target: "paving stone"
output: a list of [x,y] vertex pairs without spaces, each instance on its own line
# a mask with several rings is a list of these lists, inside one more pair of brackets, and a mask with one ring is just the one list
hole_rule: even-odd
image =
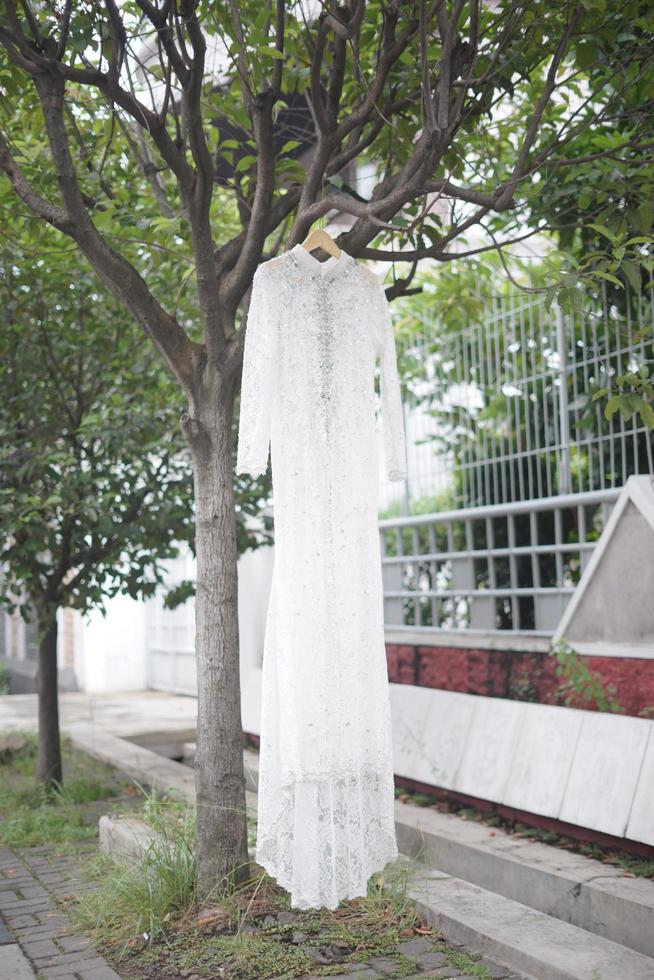
[[31,959],[35,960],[56,955],[60,952],[58,948],[51,939],[38,939],[40,940],[23,942],[21,944],[23,950]]
[[448,966],[428,970],[419,975],[423,977],[427,976],[443,978],[443,980],[449,980],[449,978],[457,978],[457,980],[461,980],[462,974],[456,968]]
[[388,956],[384,957],[373,957],[368,961],[369,967],[385,975],[393,974],[397,972],[397,960]]
[[60,934],[60,929],[55,926],[39,926],[37,927],[27,927],[15,930],[19,943],[39,940],[58,939]]
[[56,924],[62,927],[62,928],[70,924],[70,920],[59,910],[53,908],[49,910],[40,911],[35,914],[35,918],[40,922],[44,924]]
[[[77,976],[83,976],[85,980],[104,980],[98,972],[94,978],[92,975],[92,967],[98,971],[102,968],[110,969],[102,957],[97,956],[84,962],[76,961],[71,961],[70,963],[47,967],[42,965],[38,967],[40,975],[47,980],[70,975],[71,971]],[[114,980],[115,975],[112,970],[112,974],[106,974],[106,980]]]
[[29,913],[45,910],[53,904],[48,898],[34,898],[25,900],[16,898],[12,900],[6,900],[5,896],[0,896],[0,910],[10,913],[15,912],[17,913],[22,911]]
[[81,934],[74,934],[66,936],[66,935],[58,937],[58,942],[64,952],[75,952],[89,948],[91,944],[89,938]]
[[92,969],[87,969],[86,966],[76,971],[77,975],[83,980],[121,980],[121,977],[103,960],[103,965]]
[[357,979],[361,977],[374,977],[380,979],[383,975],[373,969],[366,967],[365,969],[354,974]]
[[[350,972],[337,975],[329,975],[329,980],[337,980],[337,978],[346,978],[349,980],[353,977],[357,980],[361,977],[373,977],[382,980],[388,974],[382,974],[371,968],[366,964],[360,964],[364,968],[355,972]],[[324,980],[324,974],[321,978],[317,975],[302,975],[302,980]],[[343,968],[348,964],[342,964]]]
[[345,962],[340,964],[339,964],[344,973],[348,975],[354,975],[355,977],[362,971],[368,968],[367,964],[358,962],[352,963]]
[[5,916],[7,921],[12,928],[22,928],[26,926],[36,926],[38,921],[34,916],[22,913],[18,914]]
[[488,959],[482,957],[477,962],[481,965],[486,966],[490,976],[494,978],[506,978],[509,974],[511,972],[509,968]]
[[55,956],[39,957],[34,960],[38,966],[47,968],[63,966],[73,964],[91,959],[98,955],[94,949],[91,947],[86,950],[81,950],[68,953],[59,953]]
[[4,921],[0,917],[0,946],[7,945],[15,943],[15,939],[13,937]]
[[0,947],[0,980],[34,980],[35,974],[29,962],[17,944],[13,944]]
[[37,898],[49,898],[49,894],[47,890],[40,885],[34,883],[28,884],[20,886],[20,891],[24,899]]
[[[418,954],[415,959],[419,967],[424,970],[438,968],[447,966],[447,957],[443,953],[435,951]],[[454,967],[451,967],[452,975],[455,975],[456,971]]]
[[400,941],[398,947],[398,951],[404,955],[410,957],[433,949],[433,945],[431,941],[425,937],[418,937]]

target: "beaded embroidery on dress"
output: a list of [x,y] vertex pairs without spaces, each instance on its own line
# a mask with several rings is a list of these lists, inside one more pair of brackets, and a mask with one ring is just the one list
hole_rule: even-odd
[[[258,267],[253,282],[245,339],[236,471],[253,475],[264,474],[271,453],[275,538],[274,568],[266,620],[263,658],[256,861],[290,893],[292,908],[337,908],[340,900],[366,895],[369,876],[398,856],[395,832],[390,700],[383,627],[383,598],[378,520],[378,454],[381,449],[388,478],[398,481],[406,476],[405,434],[390,308],[380,278],[344,251],[322,263],[299,245]],[[376,413],[375,375],[379,361],[381,432]]]

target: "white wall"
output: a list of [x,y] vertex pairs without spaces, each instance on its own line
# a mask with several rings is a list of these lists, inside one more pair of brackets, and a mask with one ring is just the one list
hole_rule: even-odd
[[117,596],[107,601],[105,608],[105,616],[97,609],[88,618],[81,621],[80,641],[76,651],[76,671],[80,689],[90,693],[144,690],[146,686],[147,655],[146,614],[145,603],[125,596]]

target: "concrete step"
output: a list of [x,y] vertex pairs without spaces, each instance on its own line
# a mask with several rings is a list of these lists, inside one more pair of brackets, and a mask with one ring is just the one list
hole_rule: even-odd
[[643,980],[651,980],[654,976],[654,960],[628,948],[490,891],[437,870],[426,870],[421,863],[402,858],[402,862],[410,871],[406,895],[416,904],[421,915],[434,927],[441,931],[450,943],[460,943],[536,980]]
[[569,851],[526,838],[518,838],[499,829],[434,810],[396,801],[396,830],[400,852],[418,859],[428,867],[436,867],[444,872],[635,950],[654,958],[654,881],[644,878],[626,877],[622,869]]

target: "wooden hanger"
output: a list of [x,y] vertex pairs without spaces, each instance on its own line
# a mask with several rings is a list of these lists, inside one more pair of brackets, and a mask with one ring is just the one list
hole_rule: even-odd
[[331,236],[322,228],[318,228],[311,231],[301,244],[309,252],[321,248],[330,255],[339,258],[342,251]]

